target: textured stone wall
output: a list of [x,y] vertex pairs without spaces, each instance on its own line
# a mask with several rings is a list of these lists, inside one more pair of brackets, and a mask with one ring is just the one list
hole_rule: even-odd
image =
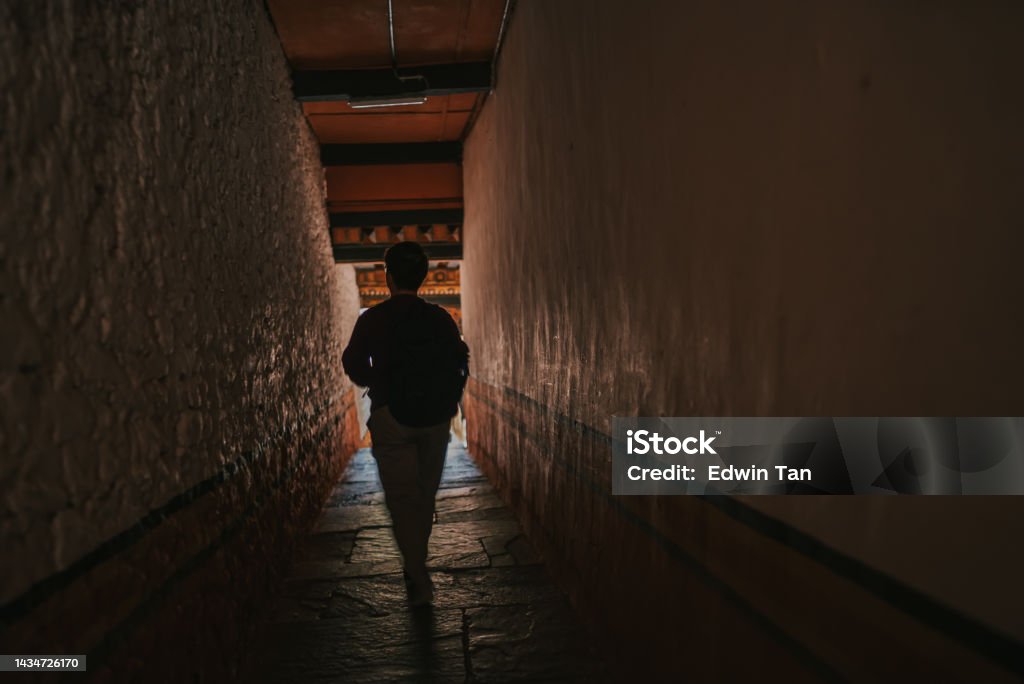
[[[287,65],[261,1],[36,2],[0,2],[0,247],[0,549],[0,652],[89,653],[91,670],[113,680],[190,681],[197,671],[231,673],[248,612],[288,550],[289,538],[316,512],[358,436],[351,389],[341,371],[340,351],[359,312],[353,271],[331,260],[317,145],[291,94]],[[202,659],[211,649],[221,649],[210,669]]]
[[498,69],[498,84],[469,138],[464,156],[466,211],[463,316],[475,374],[467,396],[471,451],[498,484],[582,613],[606,631],[609,653],[625,663],[717,678],[778,671],[797,678],[836,675],[868,680],[905,673],[996,678],[1020,667],[1023,508],[1018,498],[627,498],[610,496],[610,422],[612,415],[1022,415],[1024,311],[1020,304],[1024,91],[1015,86],[1024,54],[1018,35],[1024,11],[1013,3],[880,4],[639,2],[519,2]]

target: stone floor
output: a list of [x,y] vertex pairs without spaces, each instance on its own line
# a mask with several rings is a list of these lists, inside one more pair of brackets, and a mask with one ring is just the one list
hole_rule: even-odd
[[449,451],[437,505],[437,521],[430,544],[430,565],[437,590],[433,609],[410,610],[407,603],[397,548],[394,544],[374,462],[368,449],[358,452],[341,483],[335,489],[315,529],[299,553],[259,641],[253,679],[265,682],[513,682],[554,682],[595,681],[601,669],[565,598],[550,583],[539,559],[512,516],[463,450],[453,446]]

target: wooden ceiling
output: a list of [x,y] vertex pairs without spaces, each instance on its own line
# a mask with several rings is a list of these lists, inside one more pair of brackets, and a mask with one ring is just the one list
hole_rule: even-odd
[[[509,0],[392,0],[389,23],[389,0],[267,0],[292,71],[296,94],[321,145],[333,145],[333,154],[324,153],[335,256],[341,262],[353,253],[365,256],[380,230],[362,230],[361,251],[346,250],[348,237],[356,232],[340,228],[352,222],[339,216],[384,217],[401,223],[390,225],[392,236],[412,234],[397,228],[415,226],[428,243],[437,231],[426,230],[428,218],[417,214],[417,210],[462,209],[461,143],[490,87],[489,66],[494,57],[508,9]],[[378,97],[392,93],[425,97],[423,104],[353,109],[349,100],[355,97]],[[423,152],[437,149],[436,143],[455,143],[455,153],[431,157],[424,163]],[[444,258],[457,258],[454,248],[443,250],[437,245],[428,248]],[[446,223],[445,235],[462,237],[457,227]],[[394,64],[390,35],[394,31]]]
[[[269,5],[288,59],[295,70],[391,67],[386,0],[269,0]],[[400,66],[481,61],[488,61],[492,58],[505,5],[504,0],[392,0],[396,54]]]

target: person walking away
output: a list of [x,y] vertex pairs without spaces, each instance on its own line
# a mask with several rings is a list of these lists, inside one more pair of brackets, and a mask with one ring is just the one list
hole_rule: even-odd
[[424,301],[417,294],[430,266],[422,247],[414,242],[400,242],[389,248],[385,255],[386,278],[391,298],[365,311],[358,319],[343,357],[344,370],[356,385],[368,388],[372,409],[367,425],[371,433],[372,448],[393,525],[394,536],[402,556],[406,582],[412,606],[428,605],[433,599],[433,585],[426,566],[428,543],[432,529],[435,505],[450,434],[449,428],[468,377],[469,350],[450,315],[442,308]]

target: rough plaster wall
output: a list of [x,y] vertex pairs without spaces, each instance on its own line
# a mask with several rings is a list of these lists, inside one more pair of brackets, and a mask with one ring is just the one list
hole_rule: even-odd
[[[479,396],[470,429],[478,453],[491,452],[495,472],[557,556],[583,579],[644,558],[602,551],[609,532],[590,520],[588,485],[550,463],[568,458],[572,471],[607,481],[609,449],[584,447],[521,415],[528,405],[608,434],[612,415],[1021,415],[1024,326],[1019,269],[1024,178],[1024,97],[1016,83],[1024,54],[1018,34],[1024,14],[1015,3],[826,6],[814,3],[627,3],[518,2],[502,54],[497,85],[469,139],[465,155],[466,233],[463,308]],[[1024,638],[1017,578],[1023,570],[1021,504],[1015,499],[749,498],[745,502],[1003,632]],[[662,532],[703,516],[695,502],[628,502]],[[751,548],[739,549],[740,562],[793,574],[789,559],[758,557]],[[684,548],[717,533],[711,520],[680,540]],[[767,589],[750,587],[755,604]]]
[[[130,3],[18,2],[0,4],[0,228],[0,346],[0,548],[0,602],[6,602],[138,522],[146,513],[240,460],[248,462],[230,489],[240,507],[271,486],[300,456],[286,445],[304,443],[342,412],[350,388],[339,363],[341,349],[359,311],[352,268],[332,263],[324,212],[323,176],[314,139],[291,94],[287,66],[262,2],[134,2]],[[208,539],[231,520],[209,517],[186,524],[152,564],[172,566],[201,539]],[[308,506],[325,483],[295,479],[282,506]],[[329,444],[309,459],[316,465],[302,472],[329,476],[339,465],[338,444]]]

